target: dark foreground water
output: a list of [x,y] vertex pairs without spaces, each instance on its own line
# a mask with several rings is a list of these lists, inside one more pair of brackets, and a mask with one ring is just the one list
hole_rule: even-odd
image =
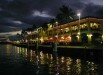
[[102,64],[97,64],[94,62],[87,60],[89,61],[80,60],[82,59],[77,59],[69,57],[63,56],[59,56],[58,54],[54,53],[52,54],[48,53],[44,53],[41,51],[39,52],[35,50],[28,50],[27,48],[23,48],[9,45],[0,45],[0,75],[102,75]]

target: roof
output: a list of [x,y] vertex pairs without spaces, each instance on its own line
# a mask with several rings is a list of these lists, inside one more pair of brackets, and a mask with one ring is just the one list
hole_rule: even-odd
[[[89,21],[90,22],[102,22],[104,20],[102,19],[95,18],[87,17],[89,18],[84,18],[80,19],[80,23],[84,23]],[[72,22],[60,25],[58,27],[54,27],[54,29],[62,28],[65,27],[63,28],[69,27],[69,25],[73,26],[74,25],[78,25],[79,24],[79,20],[78,19],[74,21],[72,21]]]

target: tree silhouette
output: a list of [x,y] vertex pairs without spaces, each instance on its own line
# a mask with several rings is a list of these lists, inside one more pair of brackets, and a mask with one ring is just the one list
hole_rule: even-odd
[[42,24],[42,26],[43,30],[47,30],[48,28],[48,26],[46,22]]
[[37,27],[38,26],[34,25],[32,26],[32,30],[36,29]]
[[67,7],[68,6],[63,5],[60,9],[60,13],[58,15],[57,13],[56,19],[57,19],[59,23],[66,23],[72,21],[75,17],[75,13],[72,9]]

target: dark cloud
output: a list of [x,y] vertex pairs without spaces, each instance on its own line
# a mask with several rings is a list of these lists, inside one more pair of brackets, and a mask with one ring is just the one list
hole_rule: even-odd
[[32,26],[28,24],[21,21],[17,20],[13,18],[4,18],[0,20],[0,26],[4,25],[2,26],[6,25],[4,26],[11,26],[16,27],[21,29],[30,27]]
[[20,29],[21,28],[13,27],[14,26],[9,26],[1,25],[0,28],[0,32],[6,32],[15,31],[19,31]]
[[88,4],[87,4],[85,8],[81,11],[84,11],[82,12],[83,16],[82,14],[83,18],[85,16],[89,16],[101,18],[103,17],[103,6],[99,5],[96,5],[92,3]]
[[[20,29],[24,29],[31,26],[31,25],[35,24],[36,25],[40,25],[38,24],[46,22],[52,18],[54,18],[59,11],[59,7],[63,6],[61,5],[66,5],[71,8],[77,13],[79,11],[83,14],[82,17],[88,16],[101,17],[102,17],[103,13],[101,12],[103,11],[102,8],[102,0],[95,0],[97,1],[93,0],[0,0],[0,29],[1,27],[0,32],[5,31],[13,31],[16,29],[14,28]],[[4,29],[9,28],[6,30]]]

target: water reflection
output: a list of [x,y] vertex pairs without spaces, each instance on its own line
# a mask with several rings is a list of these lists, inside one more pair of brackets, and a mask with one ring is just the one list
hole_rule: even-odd
[[[23,48],[14,46],[12,50],[14,51],[11,51],[11,47],[10,46],[6,46],[7,50],[6,53],[9,54],[13,53],[15,57],[15,53],[18,57],[19,56],[25,59],[25,61],[27,61],[35,67],[32,69],[36,69],[35,72],[36,70],[36,75],[42,74],[45,73],[43,74],[56,75],[98,75],[98,65],[93,62],[87,61],[83,61],[80,59],[73,59],[70,57],[60,56],[59,57],[57,53],[49,54],[51,53],[45,53],[42,51],[30,50],[26,48]],[[21,60],[20,58],[19,60]]]
[[[88,61],[83,64],[82,63],[81,59],[73,59],[69,57],[65,57],[63,56],[59,57],[57,54],[53,54],[43,53],[42,51],[38,52],[37,51],[29,50],[26,48],[21,48],[17,47],[17,53],[21,54],[21,55],[25,56],[25,59],[30,61],[32,64],[36,65],[39,70],[37,71],[37,75],[40,71],[44,71],[42,70],[43,69],[48,68],[47,72],[48,71],[50,75],[82,75],[82,73],[86,75],[97,75],[97,65],[95,63],[91,62]],[[84,70],[86,71],[81,71]],[[43,68],[41,69],[39,68]]]

